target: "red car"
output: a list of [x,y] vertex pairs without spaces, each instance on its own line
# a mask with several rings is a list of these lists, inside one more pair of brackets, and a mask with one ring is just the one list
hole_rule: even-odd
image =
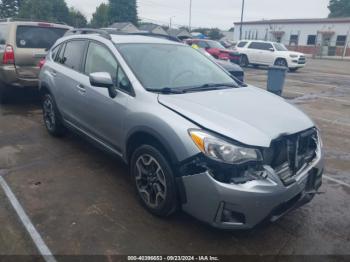
[[234,50],[228,49],[226,49],[223,45],[216,41],[211,40],[195,39],[190,39],[185,42],[189,45],[196,45],[199,47],[204,49],[214,57],[218,59],[225,60],[229,60],[234,63],[238,64],[240,63],[241,55],[240,53]]

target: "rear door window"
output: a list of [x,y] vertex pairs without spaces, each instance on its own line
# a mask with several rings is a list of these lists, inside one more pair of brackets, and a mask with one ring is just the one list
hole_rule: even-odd
[[50,49],[56,41],[64,35],[67,29],[47,27],[31,26],[18,26],[16,34],[16,43],[18,48],[44,49]]
[[261,50],[262,48],[262,43],[258,42],[252,42],[249,46],[248,48],[251,49],[256,49]]
[[81,71],[82,67],[82,62],[84,55],[87,42],[83,40],[76,40],[68,42],[67,41],[63,57],[60,62],[64,65],[72,69],[77,71]]
[[4,45],[6,44],[7,32],[7,25],[0,25],[0,45]]

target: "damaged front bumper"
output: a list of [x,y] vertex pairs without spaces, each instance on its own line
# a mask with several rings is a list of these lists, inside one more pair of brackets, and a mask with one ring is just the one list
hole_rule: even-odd
[[267,219],[274,221],[288,212],[305,204],[311,201],[322,183],[322,176],[324,168],[324,161],[321,152],[318,152],[317,158],[306,168],[297,174],[295,178],[295,183],[286,186],[272,168],[268,166],[264,166],[266,177],[262,179],[250,181],[242,184],[224,183],[218,181],[207,171],[197,174],[182,177],[181,180],[185,195],[185,199],[183,205],[183,210],[198,219],[215,227],[223,229],[249,229],[254,227],[261,222]]

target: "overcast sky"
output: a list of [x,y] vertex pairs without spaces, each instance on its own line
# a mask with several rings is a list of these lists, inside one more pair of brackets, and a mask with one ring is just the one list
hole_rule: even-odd
[[[245,0],[246,4],[245,15],[246,20],[276,19],[281,18],[314,18],[327,17],[329,13],[327,7],[329,0]],[[193,5],[192,22],[193,27],[218,27],[222,29],[229,29],[235,21],[239,21],[242,0],[192,0]],[[189,6],[190,0],[138,0],[138,7],[139,17],[145,21],[154,22],[162,24],[169,24],[170,17],[173,17],[173,25],[188,25],[189,17]],[[69,6],[73,6],[81,11],[89,18],[95,10],[96,6],[103,2],[108,2],[108,0],[66,0]]]

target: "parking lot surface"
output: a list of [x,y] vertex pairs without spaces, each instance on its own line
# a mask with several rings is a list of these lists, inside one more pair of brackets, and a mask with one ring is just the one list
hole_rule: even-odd
[[[61,139],[56,139],[49,136],[44,128],[40,106],[36,98],[20,99],[12,104],[0,107],[0,172],[28,216],[33,225],[53,254],[70,255],[167,254],[244,254],[267,255],[285,254],[312,255],[350,255],[350,63],[339,61],[311,60],[306,68],[297,72],[288,74],[284,96],[313,118],[322,131],[326,160],[326,170],[321,193],[309,204],[289,214],[275,223],[264,225],[250,231],[226,232],[213,229],[180,212],[167,220],[156,218],[145,211],[138,202],[132,180],[128,175],[128,169],[117,159],[95,148],[83,139],[71,134]],[[0,187],[0,254],[39,254],[37,249],[2,189]],[[267,70],[248,68],[246,71],[247,83],[266,88]]]

